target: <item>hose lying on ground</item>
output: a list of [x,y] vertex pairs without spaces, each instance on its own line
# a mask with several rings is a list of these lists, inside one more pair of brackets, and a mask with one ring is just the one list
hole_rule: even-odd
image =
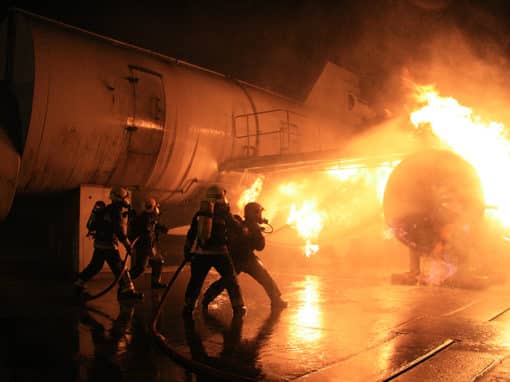
[[170,347],[167,342],[165,336],[158,331],[157,325],[164,303],[171,288],[176,279],[183,268],[188,261],[188,259],[184,259],[175,272],[172,278],[169,282],[162,296],[151,323],[151,331],[158,344],[169,356],[184,367],[196,373],[217,378],[224,381],[231,381],[252,382],[256,381],[255,379],[231,373],[210,366],[204,363],[185,357]]

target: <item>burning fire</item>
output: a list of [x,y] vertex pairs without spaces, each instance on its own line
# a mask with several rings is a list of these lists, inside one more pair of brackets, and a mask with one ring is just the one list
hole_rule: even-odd
[[[283,195],[286,201],[291,200],[286,224],[296,229],[300,237],[305,241],[304,250],[305,255],[309,257],[319,251],[318,239],[325,226],[332,228],[334,237],[365,228],[369,219],[372,224],[374,215],[380,216],[382,222],[382,211],[381,207],[385,186],[393,168],[397,165],[398,161],[384,163],[375,168],[357,167],[345,167],[335,166],[322,173],[316,175],[311,179],[303,179],[299,181],[280,184],[278,190],[280,195]],[[278,205],[282,207],[283,200]]]
[[433,86],[417,86],[417,99],[424,106],[413,112],[410,117],[411,121],[417,128],[426,124],[430,126],[434,134],[441,140],[444,145],[455,152],[469,162],[476,170],[482,184],[486,204],[496,207],[494,214],[506,229],[510,227],[510,180],[503,176],[500,169],[510,168],[510,142],[505,136],[505,127],[501,122],[489,121],[483,121],[481,117],[473,113],[472,109],[462,105],[452,97],[441,97]]
[[300,236],[304,238],[306,242],[305,245],[305,254],[308,258],[319,250],[319,246],[312,243],[312,239],[317,239],[323,227],[323,215],[316,209],[316,200],[305,200],[300,209],[296,208],[295,204],[292,204],[289,216],[287,220],[287,224],[292,225],[296,228]]
[[332,176],[343,182],[348,182],[361,181],[370,186],[375,188],[379,202],[381,205],[384,195],[384,191],[389,177],[396,166],[400,161],[383,162],[378,168],[352,167],[342,168],[336,166],[327,170],[327,173]]
[[[305,243],[304,252],[308,257],[319,251],[318,239],[325,227],[329,227],[335,239],[359,230],[374,222],[382,221],[382,202],[387,180],[399,161],[390,161],[373,168],[335,166],[320,174],[307,174],[307,178],[281,183],[265,202],[274,205],[279,212],[283,212],[282,223],[294,228]],[[501,168],[510,168],[510,142],[505,136],[505,126],[498,122],[484,121],[469,108],[460,104],[453,98],[441,97],[432,86],[417,87],[417,99],[420,107],[409,116],[416,129],[426,124],[440,140],[442,145],[460,155],[474,167],[481,180],[486,204],[498,208],[493,211],[497,218],[506,228],[510,227],[510,180],[501,175]],[[250,188],[244,191],[236,205],[241,209],[249,202],[258,200],[262,193],[263,177],[258,177]],[[382,236],[387,239],[390,231],[383,228]]]
[[241,212],[243,210],[245,205],[251,202],[256,201],[260,194],[262,190],[263,182],[263,177],[259,176],[249,188],[243,191],[237,203],[237,206]]
[[[345,167],[335,166],[323,172],[310,175],[306,178],[280,183],[271,196],[262,195],[263,178],[257,178],[251,187],[243,192],[237,204],[240,210],[249,202],[262,198],[263,204],[269,206],[268,210],[276,220],[283,218],[280,222],[294,229],[304,242],[304,253],[308,258],[320,250],[318,239],[326,225],[331,228],[330,235],[337,239],[339,235],[354,235],[361,230],[366,228],[367,224],[373,224],[380,217],[382,223],[382,200],[385,186],[391,172],[399,161],[382,163],[379,167],[372,168],[358,167]],[[387,238],[385,232],[381,232],[383,237]],[[281,216],[282,211],[285,217]]]

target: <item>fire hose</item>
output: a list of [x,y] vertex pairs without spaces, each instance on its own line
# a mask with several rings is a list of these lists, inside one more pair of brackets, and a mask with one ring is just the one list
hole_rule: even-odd
[[189,259],[185,258],[178,267],[166,288],[157,307],[150,326],[153,335],[157,343],[171,358],[186,368],[194,372],[217,378],[224,381],[236,381],[255,382],[256,379],[251,378],[221,370],[184,356],[175,350],[168,344],[164,335],[159,332],[157,325],[165,301],[172,286]]
[[181,271],[188,261],[186,257],[181,263],[175,272],[172,278],[168,283],[164,291],[157,308],[153,317],[151,324],[151,330],[154,336],[159,340],[163,339],[164,341],[164,336],[158,331],[157,326],[157,322],[161,313],[163,305],[173,284],[177,278]]
[[121,279],[126,271],[127,265],[127,261],[132,249],[136,243],[139,239],[139,237],[138,237],[133,240],[133,241],[130,246],[130,249],[126,251],[125,257],[122,261],[122,267],[121,271],[116,277],[113,282],[104,289],[96,294],[92,295],[88,295],[84,297],[84,301],[91,301],[103,296],[104,295],[110,291]]

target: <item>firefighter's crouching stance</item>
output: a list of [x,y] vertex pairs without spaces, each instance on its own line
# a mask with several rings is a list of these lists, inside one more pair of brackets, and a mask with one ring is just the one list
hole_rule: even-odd
[[[240,235],[234,235],[230,244],[231,256],[237,273],[244,272],[249,275],[263,287],[271,302],[271,307],[273,311],[287,307],[287,302],[281,298],[281,293],[276,283],[267,270],[260,259],[254,252],[263,250],[265,246],[265,239],[260,224],[268,223],[262,216],[263,207],[259,203],[251,202],[244,207],[244,220],[240,217],[236,215],[242,228]],[[202,302],[204,310],[225,288],[225,280],[221,278],[209,286],[205,294]]]

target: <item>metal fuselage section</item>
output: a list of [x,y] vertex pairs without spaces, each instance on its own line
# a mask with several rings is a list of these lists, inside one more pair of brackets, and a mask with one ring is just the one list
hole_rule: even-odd
[[[184,189],[192,179],[211,182],[217,175],[218,163],[253,150],[274,153],[281,149],[281,139],[265,139],[262,145],[258,139],[234,139],[234,122],[248,130],[258,129],[262,117],[267,130],[282,121],[282,113],[272,113],[259,117],[254,114],[262,110],[287,110],[299,108],[296,103],[207,70],[61,24],[15,11],[11,16],[11,38],[10,78],[20,115],[19,126],[7,126],[7,130],[20,140],[21,162],[16,189],[20,193],[48,193],[76,188],[82,184],[114,185],[118,184],[161,191],[159,197],[165,200],[178,201],[182,193],[170,191]],[[235,121],[238,115],[245,119]]]
[[[0,114],[0,146],[2,153],[0,164],[0,221],[6,220],[16,195],[29,198],[43,196],[53,200],[51,205],[42,199],[21,201],[17,211],[18,221],[24,222],[38,211],[51,234],[47,237],[68,237],[68,228],[75,234],[64,250],[57,239],[48,244],[48,253],[62,253],[64,258],[79,246],[79,253],[90,255],[91,249],[81,245],[86,233],[84,223],[96,198],[108,199],[108,187],[122,185],[137,191],[139,201],[147,193],[173,210],[164,223],[173,227],[189,223],[192,204],[204,188],[219,179],[220,171],[240,174],[248,168],[262,169],[281,157],[287,157],[281,163],[310,161],[308,154],[334,151],[351,138],[364,119],[365,108],[357,104],[359,90],[356,75],[328,63],[304,104],[218,73],[166,56],[19,10],[13,10],[0,26],[0,50],[6,54],[0,59],[1,95],[4,101]],[[87,257],[82,255],[72,268],[77,269],[87,262]],[[69,191],[72,195],[65,204],[58,196]],[[56,222],[49,222],[48,213]]]

